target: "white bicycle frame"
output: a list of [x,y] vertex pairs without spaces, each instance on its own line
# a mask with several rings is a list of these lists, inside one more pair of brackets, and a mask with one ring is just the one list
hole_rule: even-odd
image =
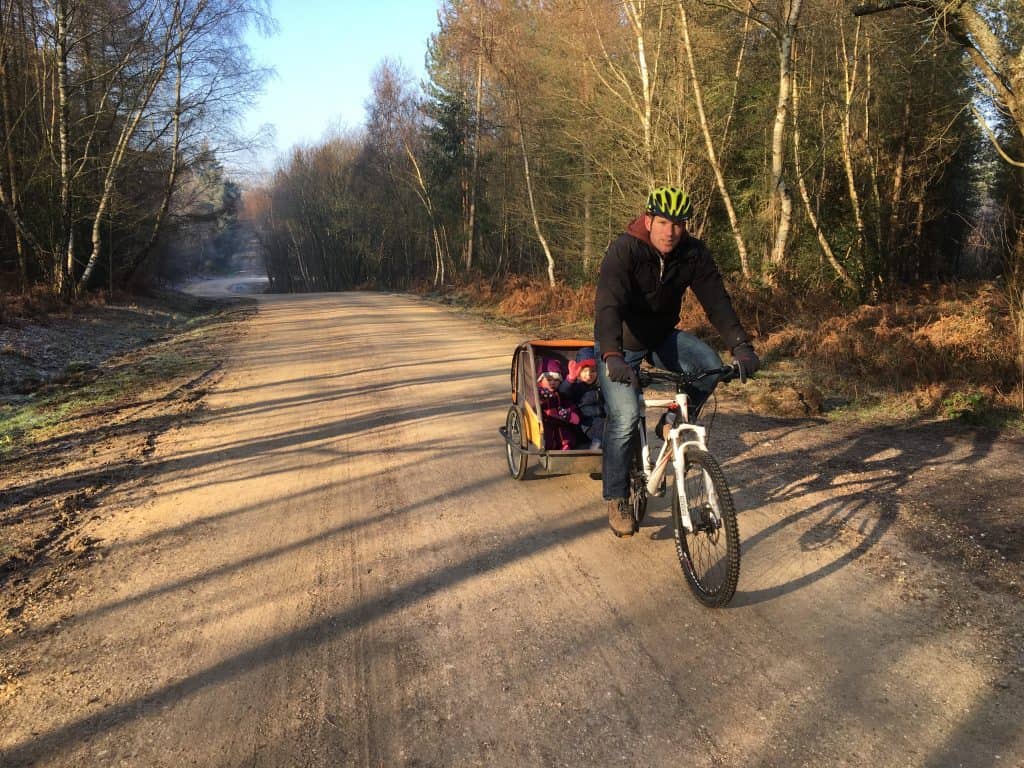
[[[685,494],[686,451],[688,447],[693,446],[701,450],[706,450],[706,429],[702,426],[689,423],[689,397],[684,393],[677,393],[673,399],[646,400],[642,392],[639,397],[640,407],[640,426],[642,457],[647,493],[651,496],[660,496],[663,492],[662,484],[670,462],[674,463],[674,476],[680,499],[680,517],[684,528],[689,533],[694,531]],[[679,407],[679,417],[671,428],[656,460],[652,461],[651,453],[646,434],[646,407],[667,409],[674,404]]]

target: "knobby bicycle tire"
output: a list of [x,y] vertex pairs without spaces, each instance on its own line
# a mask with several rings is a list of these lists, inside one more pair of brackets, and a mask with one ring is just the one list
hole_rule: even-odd
[[707,452],[697,449],[689,449],[686,455],[686,498],[694,528],[693,532],[687,532],[681,523],[681,494],[677,485],[673,487],[672,505],[677,553],[683,573],[692,591],[700,602],[709,607],[721,607],[727,604],[734,595],[739,576],[740,558],[739,534],[734,504],[723,473],[716,460]]
[[647,510],[648,498],[646,487],[646,479],[643,467],[642,450],[638,434],[634,434],[628,477],[629,485],[629,502],[633,523],[634,532],[637,532]]

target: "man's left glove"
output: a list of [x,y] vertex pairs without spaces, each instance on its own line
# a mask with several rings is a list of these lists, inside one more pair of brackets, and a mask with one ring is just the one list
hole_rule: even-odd
[[760,366],[760,361],[752,345],[748,342],[743,342],[732,347],[732,353],[733,359],[740,365],[740,379],[741,383],[745,383],[747,378],[751,376],[759,370]]

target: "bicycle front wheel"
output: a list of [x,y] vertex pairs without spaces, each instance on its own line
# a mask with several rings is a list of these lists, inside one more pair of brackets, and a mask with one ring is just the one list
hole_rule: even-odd
[[[740,555],[738,527],[734,505],[723,473],[716,460],[704,450],[687,450],[683,494],[677,484],[673,487],[672,504],[677,554],[686,580],[699,601],[709,607],[723,607],[733,598],[739,577]],[[689,513],[693,531],[687,531],[683,525],[682,510],[684,502]]]

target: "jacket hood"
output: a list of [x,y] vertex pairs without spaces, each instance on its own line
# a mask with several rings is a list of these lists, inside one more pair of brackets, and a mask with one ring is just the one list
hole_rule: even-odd
[[648,230],[645,225],[643,213],[631,221],[627,228],[627,233],[642,242],[653,248],[653,244],[651,243]]

